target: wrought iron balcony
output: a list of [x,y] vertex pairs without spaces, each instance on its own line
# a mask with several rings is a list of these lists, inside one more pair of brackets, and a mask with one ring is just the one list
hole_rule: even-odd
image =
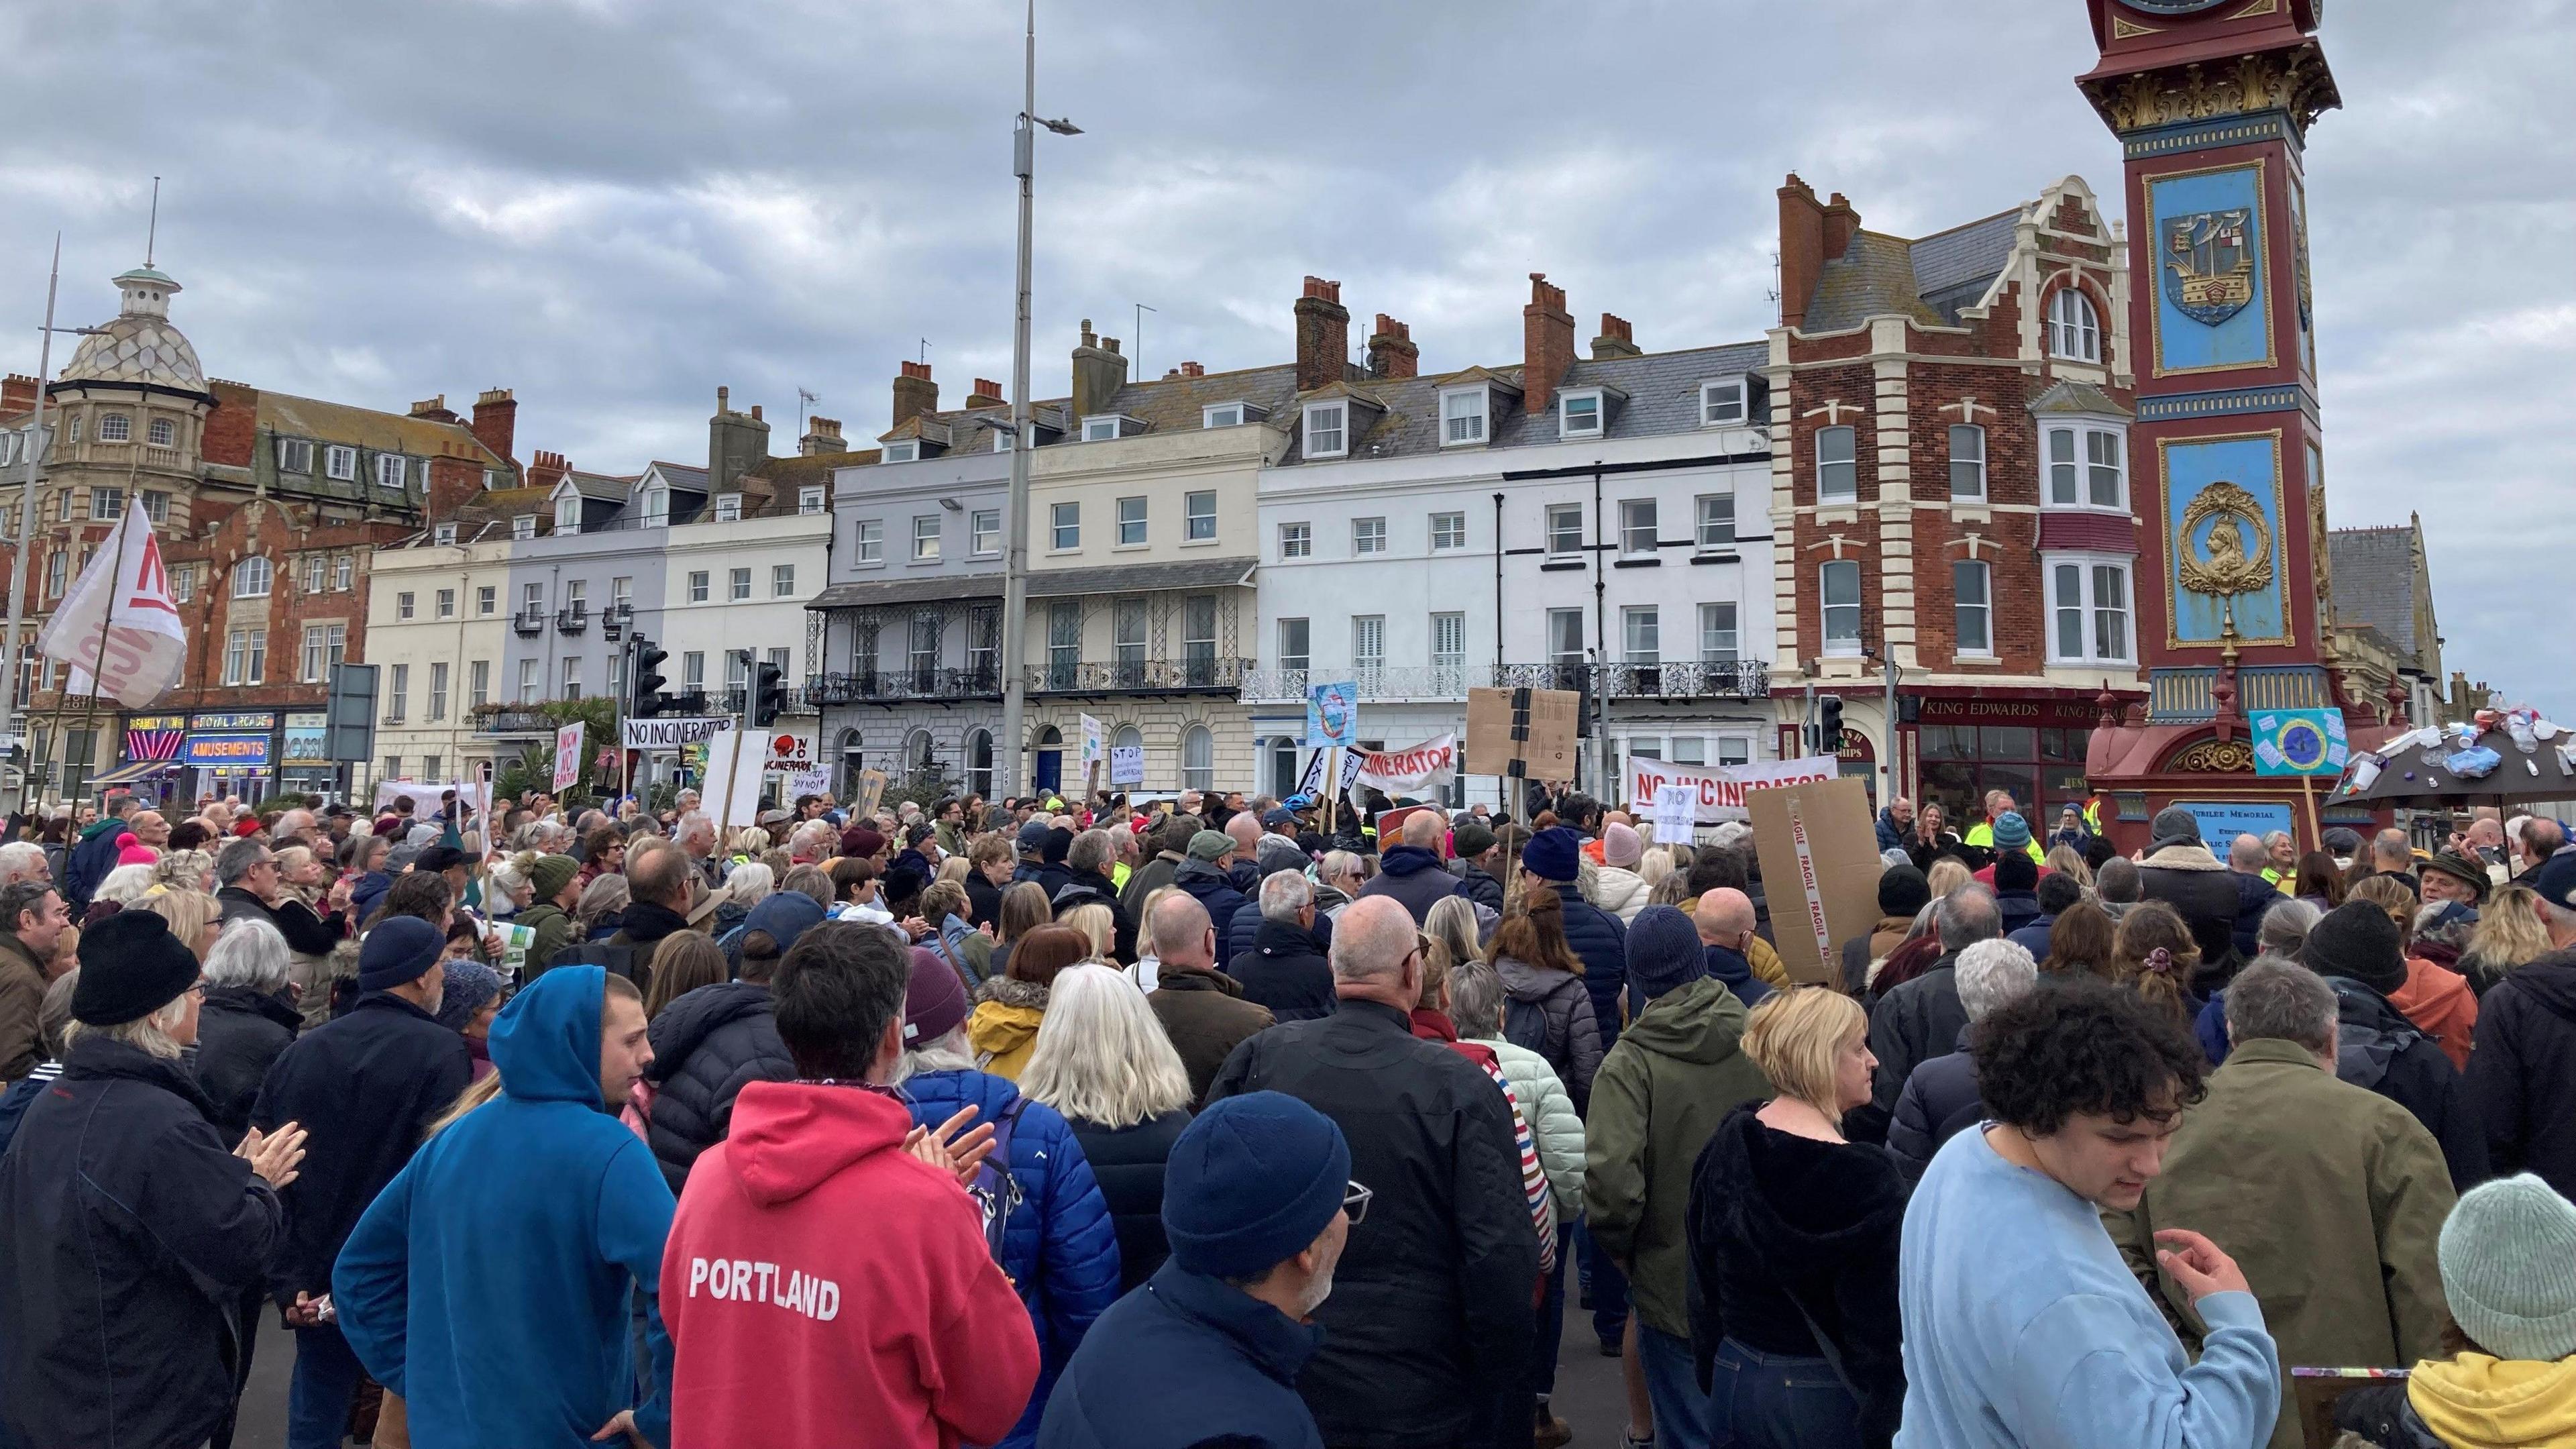
[[603,611],[600,619],[602,638],[610,642],[619,642],[632,622],[634,611],[631,603],[616,603]]
[[808,676],[804,692],[814,708],[829,705],[895,704],[909,702],[952,702],[1000,699],[1002,687],[998,665],[982,664],[960,668],[941,666],[902,667]]
[[562,634],[573,635],[585,632],[590,622],[590,616],[586,604],[574,604],[558,611],[556,617],[556,627]]
[[469,711],[475,734],[479,736],[503,736],[551,734],[558,728],[557,722],[544,714],[537,704],[519,705],[512,704]]
[[1027,687],[1032,693],[1082,695],[1215,693],[1235,696],[1241,691],[1252,661],[1234,658],[1202,657],[1174,660],[1064,661],[1029,667]]
[[547,624],[547,616],[540,610],[522,610],[513,617],[514,632],[523,637],[534,637],[542,634]]
[[[1244,703],[1287,704],[1305,700],[1310,685],[1345,679],[1356,681],[1363,702],[1463,701],[1469,688],[1535,688],[1582,692],[1595,687],[1595,667],[1583,664],[1461,664],[1364,668],[1268,669],[1247,672],[1241,696]],[[1768,666],[1756,661],[1684,663],[1599,666],[1598,688],[1610,699],[1752,699],[1768,697]]]

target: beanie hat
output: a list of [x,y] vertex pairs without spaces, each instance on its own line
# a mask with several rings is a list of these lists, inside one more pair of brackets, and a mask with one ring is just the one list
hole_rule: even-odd
[[1308,1248],[1341,1210],[1350,1178],[1351,1153],[1337,1124],[1304,1102],[1279,1092],[1261,1091],[1227,1098],[1209,1106],[1181,1134],[1168,1155],[1161,1212],[1173,1260],[1187,1271],[1222,1279],[1256,1275]]
[[138,864],[151,865],[158,861],[160,855],[154,849],[141,843],[136,835],[128,832],[117,836],[118,854],[117,863],[119,867]]
[[579,873],[580,864],[567,855],[543,855],[529,868],[528,877],[532,884],[538,901],[547,902],[554,900]]
[[2007,812],[1992,822],[1992,837],[1995,847],[2000,851],[2022,851],[2031,843],[2031,832],[2027,820],[2017,812]]
[[[2003,841],[2003,831],[1996,831],[1998,844],[2006,853],[1999,855],[1993,866],[1993,884],[1997,890],[2018,892],[2032,889],[2038,883],[2040,866],[2032,860],[2025,850],[2013,849]],[[2007,819],[2018,819],[2009,815]]]
[[1235,848],[1233,840],[1222,832],[1202,829],[1189,838],[1186,854],[1190,859],[1213,864]]
[[2424,871],[2436,871],[2459,880],[2471,887],[2474,901],[2483,903],[2487,897],[2491,881],[2484,866],[2454,851],[2448,849],[2435,853],[2420,869]]
[[1542,880],[1561,883],[1575,881],[1579,875],[1579,856],[1582,840],[1577,832],[1565,826],[1552,826],[1533,835],[1524,848],[1521,865]]
[[1651,1000],[1706,976],[1706,957],[1692,918],[1673,906],[1657,905],[1642,909],[1628,929],[1626,943],[1628,978]]
[[910,949],[910,964],[904,1007],[903,1041],[906,1049],[913,1049],[945,1036],[967,1018],[970,1006],[960,974],[934,949],[917,946]]
[[871,858],[886,846],[885,837],[871,827],[855,825],[843,831],[840,840],[841,855],[846,858],[863,859]]
[[1640,862],[1643,850],[1642,840],[1633,828],[1625,824],[1614,822],[1607,826],[1603,834],[1603,864],[1613,867],[1632,869]]
[[2543,865],[2533,887],[2544,901],[2562,908],[2576,909],[2576,852],[2563,851],[2550,857]]
[[1471,859],[1492,848],[1497,838],[1495,832],[1484,824],[1471,818],[1460,822],[1453,828],[1452,843],[1455,856],[1460,859]]
[[1051,828],[1044,819],[1032,819],[1020,827],[1015,838],[1016,850],[1021,854],[1036,854],[1044,842]]
[[162,1008],[189,988],[201,975],[201,966],[191,949],[171,931],[166,920],[154,912],[137,910],[114,913],[83,928],[77,950],[81,971],[72,999],[72,1019],[89,1026],[113,1026],[140,1019]]
[[499,974],[488,966],[474,960],[452,959],[443,963],[443,987],[441,1004],[436,1016],[440,1024],[460,1032],[477,1012],[500,996],[503,984]]
[[1928,880],[1922,871],[1909,862],[1890,866],[1883,872],[1878,885],[1877,900],[1882,916],[1909,918],[1920,912],[1930,899]]
[[2459,1327],[2482,1348],[2502,1358],[2554,1362],[2576,1353],[2576,1209],[2537,1176],[2527,1173],[2486,1183],[2461,1196],[2439,1232],[2438,1259],[2446,1300]]
[[2300,955],[2303,962],[2321,975],[2356,980],[2385,995],[2404,988],[2408,973],[2397,925],[2384,908],[2368,900],[2347,901],[2322,917],[2308,934]]
[[1053,865],[1064,864],[1075,836],[1073,831],[1065,827],[1051,827],[1038,849],[1042,863]]
[[368,932],[360,947],[358,981],[360,991],[380,991],[415,981],[437,963],[445,944],[445,934],[431,922],[408,916],[387,916]]
[[2154,815],[2151,825],[2151,853],[2173,844],[2201,844],[2201,834],[2197,817],[2187,810],[2176,807],[2168,807]]
[[469,865],[470,859],[463,850],[442,844],[423,848],[414,859],[414,869],[426,873],[438,873]]

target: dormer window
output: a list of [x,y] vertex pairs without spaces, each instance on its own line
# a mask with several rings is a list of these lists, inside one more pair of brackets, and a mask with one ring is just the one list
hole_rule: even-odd
[[997,453],[1010,452],[1014,446],[1014,438],[1012,433],[998,428],[992,431],[993,451]]
[[312,470],[312,443],[308,440],[297,438],[282,438],[277,441],[278,465],[281,471],[308,475]]
[[1202,428],[1230,427],[1240,425],[1244,420],[1243,407],[1239,402],[1202,407]]
[[536,536],[536,516],[532,514],[523,514],[512,517],[512,536],[514,540],[530,540]]
[[399,491],[404,487],[407,473],[407,460],[399,455],[380,455],[377,460],[377,484],[384,489]]
[[1741,375],[1704,381],[1700,389],[1702,426],[1741,426],[1749,421],[1749,392],[1747,379]]
[[343,445],[330,445],[325,451],[326,475],[333,480],[350,481],[355,480],[358,454],[356,448]]
[[899,463],[916,461],[919,456],[919,443],[912,440],[884,444],[881,453],[881,461],[888,463]]
[[718,494],[715,502],[714,517],[717,522],[737,522],[741,516],[741,495],[734,493]]
[[1082,419],[1082,441],[1097,441],[1115,439],[1119,434],[1118,419],[1114,416],[1095,416]]
[[457,529],[455,523],[442,523],[435,526],[433,532],[433,541],[436,546],[454,546],[457,538]]
[[1564,392],[1559,399],[1559,433],[1562,438],[1600,437],[1604,429],[1604,398],[1600,389]]
[[579,532],[581,520],[581,501],[579,495],[569,489],[557,498],[554,511],[554,528],[557,533],[568,534]]
[[645,491],[641,500],[645,527],[658,527],[666,525],[669,520],[668,489],[656,487]]
[[1309,405],[1304,410],[1304,455],[1309,458],[1341,457],[1347,455],[1349,439],[1349,412],[1347,402],[1336,401]]
[[799,510],[801,514],[810,515],[825,512],[826,497],[824,488],[818,485],[801,487],[799,495]]
[[1443,446],[1482,444],[1489,439],[1489,390],[1480,386],[1463,390],[1443,392],[1440,396],[1442,427],[1441,441]]

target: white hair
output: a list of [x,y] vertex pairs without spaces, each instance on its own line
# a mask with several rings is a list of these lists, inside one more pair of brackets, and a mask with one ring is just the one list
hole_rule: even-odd
[[896,1064],[892,1086],[918,1073],[958,1070],[980,1070],[982,1064],[965,1039],[965,1022],[961,1023],[939,1038],[904,1051]]
[[1273,872],[1261,882],[1259,889],[1259,910],[1263,920],[1287,923],[1296,923],[1300,912],[1312,901],[1312,891],[1304,876],[1292,869]]
[[111,901],[121,905],[130,905],[146,896],[157,883],[157,860],[156,864],[121,865],[110,871],[93,891],[93,900]]
[[267,919],[244,917],[224,925],[207,956],[203,974],[209,987],[245,987],[260,995],[272,995],[286,986],[289,972],[289,950],[280,930]]
[[770,866],[757,862],[747,862],[735,866],[726,878],[725,889],[729,901],[749,908],[775,891],[775,874]]
[[1971,1022],[1981,1020],[1990,1012],[2022,996],[2036,984],[2037,966],[2030,952],[2019,944],[1999,937],[1977,941],[1959,952],[1955,982],[1963,1009]]
[[1740,821],[1727,821],[1713,828],[1712,843],[1719,848],[1731,850],[1741,850],[1751,845],[1754,831],[1748,823]]
[[184,1049],[172,1034],[184,1019],[190,1004],[184,991],[160,1007],[140,1018],[111,1025],[94,1025],[74,1020],[67,1022],[63,1029],[63,1045],[67,1054],[76,1041],[92,1036],[122,1041],[157,1058],[176,1061],[183,1057]]
[[1049,988],[1046,1010],[1030,1057],[1017,1082],[1023,1095],[1055,1108],[1063,1116],[1117,1130],[1185,1106],[1190,1096],[1186,1068],[1142,992],[1113,967],[1086,963],[1060,971]]
[[44,874],[47,868],[43,848],[34,842],[14,841],[0,845],[0,878],[35,878]]

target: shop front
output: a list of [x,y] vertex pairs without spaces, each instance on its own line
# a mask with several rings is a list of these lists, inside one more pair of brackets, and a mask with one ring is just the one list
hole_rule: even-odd
[[283,792],[330,796],[340,792],[339,767],[325,755],[328,714],[320,711],[301,711],[284,713],[282,727],[283,761],[280,779]]
[[1907,792],[1918,802],[1939,802],[1948,820],[1961,829],[1983,816],[1982,802],[1989,791],[2008,790],[2037,834],[2046,835],[2065,805],[2083,806],[2089,792],[2084,768],[2089,737],[2100,710],[2094,699],[2072,696],[2020,698],[1930,697],[1918,699],[1915,723],[1899,725],[1900,771]]
[[175,715],[130,715],[124,720],[123,745],[117,765],[91,782],[92,790],[123,789],[156,807],[168,804],[181,783],[179,757],[186,732],[186,716]]
[[192,773],[195,799],[201,801],[230,797],[254,804],[277,791],[275,734],[279,716],[273,711],[202,713],[191,715],[181,760]]

